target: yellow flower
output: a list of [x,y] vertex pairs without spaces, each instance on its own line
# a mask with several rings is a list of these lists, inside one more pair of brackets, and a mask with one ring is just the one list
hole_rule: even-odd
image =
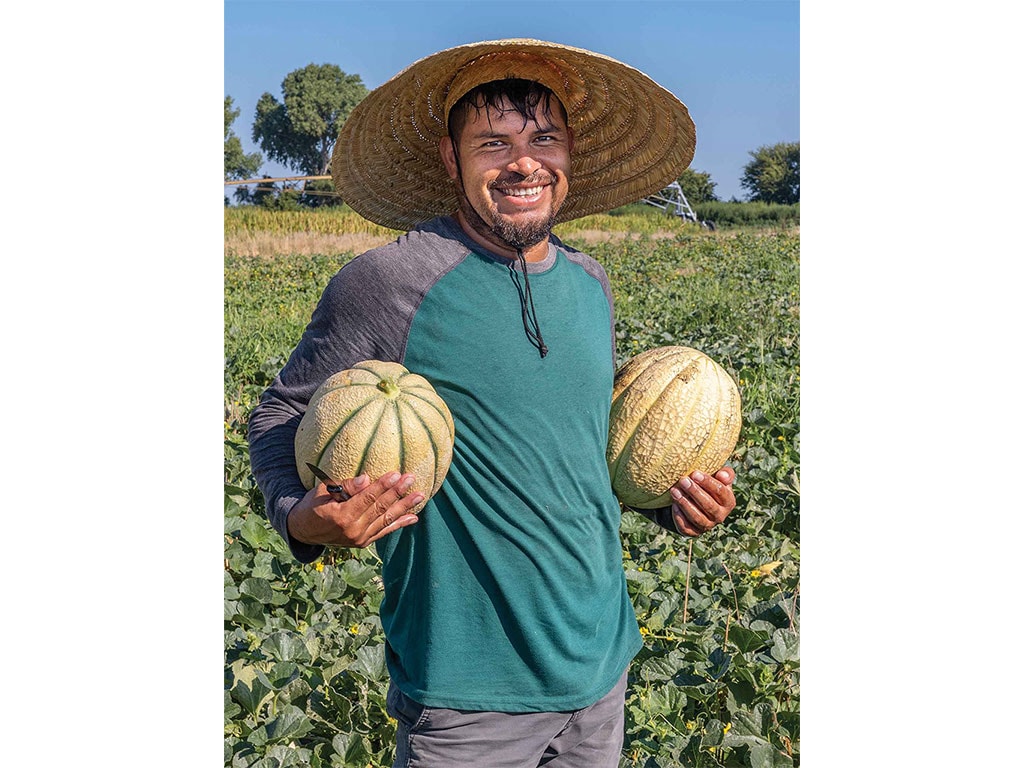
[[728,733],[731,728],[731,723],[727,723],[724,727],[723,730],[723,734]]
[[314,567],[316,571],[321,572],[324,570],[324,566],[322,562],[321,561],[317,561]]
[[758,577],[762,575],[762,572],[758,569],[756,568],[750,571],[750,576],[755,578]]
[[355,635],[359,634],[359,629],[360,629],[358,624],[354,624],[350,626],[349,631],[351,634]]
[[641,635],[645,637],[650,634],[650,630],[646,627],[642,626],[639,629]]

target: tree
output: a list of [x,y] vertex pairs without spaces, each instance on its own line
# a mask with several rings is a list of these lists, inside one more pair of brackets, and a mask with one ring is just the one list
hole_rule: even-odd
[[369,93],[358,75],[348,75],[335,65],[328,64],[320,65],[312,64],[287,74],[282,84],[283,104],[267,91],[258,100],[252,136],[271,159],[277,161],[303,175],[326,175],[329,171],[333,148],[341,128],[351,111]]
[[702,203],[717,201],[718,197],[713,193],[717,183],[712,181],[709,173],[696,171],[688,167],[677,180],[684,194],[691,205]]
[[233,97],[227,96],[224,101],[224,134],[225,138],[224,155],[224,180],[242,180],[252,178],[258,171],[262,163],[262,155],[257,152],[249,154],[244,153],[239,137],[233,133],[232,124],[240,113],[240,109],[233,109]]
[[750,200],[781,204],[793,204],[799,202],[800,183],[799,178],[799,142],[794,143],[779,143],[769,146],[762,146],[757,150],[749,153],[754,159],[746,165],[740,183],[750,194]]

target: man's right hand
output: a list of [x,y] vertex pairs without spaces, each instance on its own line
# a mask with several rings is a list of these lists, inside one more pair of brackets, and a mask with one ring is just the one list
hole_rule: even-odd
[[292,539],[309,544],[319,544],[346,547],[365,547],[388,534],[417,522],[419,517],[410,511],[423,501],[424,495],[419,492],[406,496],[414,480],[414,475],[392,472],[371,483],[366,475],[344,480],[341,484],[350,499],[344,501],[336,500],[328,492],[325,484],[321,482],[314,486],[290,512],[287,519],[288,533]]

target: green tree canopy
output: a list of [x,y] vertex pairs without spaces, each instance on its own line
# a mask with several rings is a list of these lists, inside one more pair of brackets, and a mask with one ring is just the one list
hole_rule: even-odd
[[224,180],[240,180],[252,178],[258,171],[262,163],[262,155],[257,152],[245,154],[239,138],[232,130],[232,124],[239,115],[241,111],[233,108],[233,98],[226,95],[224,102],[224,135],[225,139],[224,154]]
[[691,168],[686,168],[677,180],[690,205],[715,201],[719,199],[714,191],[716,183],[712,181],[709,173],[696,171]]
[[358,75],[348,75],[334,64],[310,65],[287,74],[282,84],[283,104],[267,91],[258,100],[252,136],[269,157],[304,175],[324,175],[329,173],[332,151],[341,128],[351,111],[369,93]]
[[800,144],[796,143],[780,143],[769,146],[763,146],[749,153],[753,159],[744,168],[740,183],[750,194],[750,200],[770,203],[787,204],[798,203],[800,194],[799,168],[800,162]]

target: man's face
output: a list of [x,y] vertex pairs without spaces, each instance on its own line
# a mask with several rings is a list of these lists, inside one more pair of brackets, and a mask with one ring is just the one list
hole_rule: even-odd
[[535,120],[524,122],[522,116],[514,110],[469,110],[455,149],[447,137],[442,141],[441,150],[446,168],[458,187],[462,214],[470,226],[488,241],[511,248],[527,248],[545,240],[567,195],[572,136],[558,102],[552,102],[549,116],[539,109]]

